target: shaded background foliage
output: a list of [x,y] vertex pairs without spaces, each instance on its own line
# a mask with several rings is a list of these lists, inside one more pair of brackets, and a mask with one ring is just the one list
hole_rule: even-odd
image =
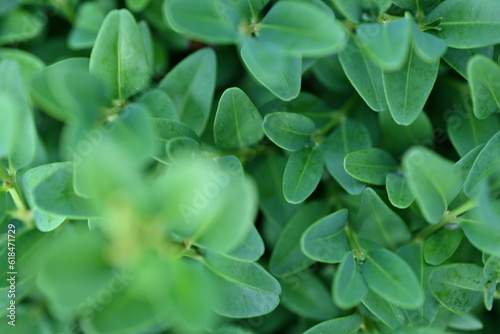
[[[500,79],[499,54],[500,2],[493,0],[123,0],[3,0],[0,4],[0,212],[2,267],[16,272],[16,327],[9,326],[9,270],[2,270],[0,283],[1,333],[424,333],[497,332],[498,284],[500,276]],[[16,242],[7,242],[7,232],[16,229]]]

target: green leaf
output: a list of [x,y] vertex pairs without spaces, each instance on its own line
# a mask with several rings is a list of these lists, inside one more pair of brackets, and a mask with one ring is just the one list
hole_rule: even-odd
[[217,110],[214,123],[214,139],[217,146],[224,149],[241,149],[253,145],[258,142],[264,137],[264,133],[262,129],[262,118],[259,112],[248,96],[244,92],[238,88],[229,88],[221,96]]
[[159,89],[152,89],[147,92],[139,98],[136,102],[138,104],[148,112],[150,116],[154,118],[165,119],[169,119],[175,121],[179,121],[178,113],[174,104],[171,98],[163,91]]
[[344,309],[349,309],[358,305],[368,292],[368,288],[361,274],[360,269],[355,260],[354,255],[350,252],[345,255],[345,256],[338,269],[334,277],[332,289],[333,299],[336,305]]
[[13,44],[26,41],[32,39],[40,34],[48,20],[45,14],[40,10],[32,12],[22,7],[14,9],[3,15],[0,21],[0,45]]
[[343,69],[351,83],[358,93],[372,110],[379,111],[387,109],[387,104],[383,88],[382,75],[381,69],[372,62],[368,57],[364,48],[360,47],[357,37],[349,38],[347,45],[339,54],[339,58]]
[[354,314],[352,315],[323,322],[307,330],[304,334],[322,334],[326,333],[347,334],[353,334],[357,333],[360,328],[361,324],[361,316],[358,314]]
[[246,38],[241,41],[242,45],[240,51],[243,62],[248,70],[256,80],[270,91],[281,100],[288,101],[297,97],[300,91],[302,74],[302,60],[300,56],[285,55],[275,56],[281,52],[275,46],[263,44],[257,39]]
[[408,20],[412,22],[412,27],[413,39],[415,51],[418,56],[425,61],[429,63],[434,63],[439,61],[441,57],[445,54],[447,47],[446,42],[442,39],[436,37],[428,33],[421,31],[411,15],[407,11],[404,16]]
[[36,56],[28,52],[19,49],[9,48],[0,48],[0,59],[10,59],[15,61],[18,65],[21,71],[26,87],[29,87],[32,77],[46,66],[42,60]]
[[173,139],[178,138],[187,138],[192,139],[199,142],[199,139],[196,133],[191,128],[184,124],[175,120],[158,118],[152,118],[152,124],[155,140],[155,144],[156,148],[152,156],[157,160],[164,163],[169,164],[173,162],[167,157],[165,149],[168,142]]
[[417,10],[418,9],[422,10],[428,7],[433,4],[437,0],[392,0],[393,3],[402,8],[413,10]]
[[460,330],[471,331],[475,331],[483,329],[483,325],[481,321],[473,315],[471,314],[454,314],[450,322],[449,327],[455,329]]
[[407,181],[405,177],[398,174],[391,173],[387,175],[386,182],[386,189],[388,196],[389,200],[393,206],[402,209],[409,207],[414,201],[415,197],[409,187]]
[[497,79],[500,77],[500,66],[490,59],[482,55],[475,55],[469,62],[467,66],[467,74],[469,79],[469,83],[471,91],[474,114],[478,119],[484,119],[500,110],[500,86]]
[[110,11],[101,26],[91,54],[89,68],[91,74],[95,75],[104,82],[108,95],[113,98],[123,101],[140,91],[148,85],[151,73],[148,62],[145,48],[141,33],[133,16],[129,11],[124,9]]
[[45,165],[31,169],[24,173],[23,178],[23,184],[25,191],[24,193],[27,199],[28,203],[30,203],[32,213],[35,224],[38,229],[43,232],[47,232],[55,229],[66,220],[66,216],[60,216],[48,214],[40,211],[33,207],[33,193],[36,187],[60,167],[58,163]]
[[443,18],[439,26],[440,30],[435,32],[436,36],[445,40],[450,47],[459,48],[475,48],[500,43],[500,37],[496,32],[500,26],[497,15],[500,11],[500,3],[494,0],[484,0],[475,2],[474,6],[469,6],[468,0],[449,0],[442,3],[429,13],[422,23],[429,23],[439,18]]
[[495,281],[500,280],[500,256],[490,256],[486,262],[483,269],[483,273],[486,278],[490,281]]
[[484,55],[489,58],[492,58],[493,54],[493,46],[488,46],[488,47],[469,49],[460,49],[448,48],[446,54],[442,57],[446,62],[462,76],[467,79],[467,67],[468,63],[473,56],[477,54]]
[[265,249],[264,243],[256,227],[252,225],[250,229],[245,238],[241,240],[239,244],[230,252],[223,255],[227,257],[235,260],[247,262],[254,262],[258,260],[264,253]]
[[323,282],[315,275],[311,272],[306,270],[297,274],[291,275],[279,280],[281,285],[282,291],[281,299],[283,306],[298,315],[310,319],[321,321],[333,318],[340,313],[337,307],[333,304],[328,291]]
[[433,141],[434,137],[434,130],[433,125],[425,112],[420,112],[414,122],[407,126],[400,125],[395,122],[389,111],[384,111],[378,114],[384,144],[383,147],[388,150],[396,156],[402,155],[408,148],[408,147],[417,143],[429,143]]
[[500,245],[498,241],[500,237],[500,229],[496,221],[486,218],[483,212],[477,208],[460,217],[460,224],[468,240],[477,248],[485,252],[499,256],[500,256]]
[[349,153],[371,147],[371,142],[369,134],[364,125],[353,120],[348,119],[340,124],[336,130],[334,131],[323,141],[322,146],[324,153],[325,164],[329,172],[342,187],[350,194],[355,195],[361,193],[366,185],[351,176],[345,171],[343,164],[345,158]]
[[307,147],[292,153],[289,158],[283,176],[283,191],[285,199],[290,203],[297,204],[306,200],[314,191],[319,183],[324,171],[324,163],[321,149],[317,148],[307,148]]
[[494,134],[500,130],[500,122],[495,116],[489,117],[483,120],[477,118],[469,111],[467,112],[455,112],[451,114],[447,121],[447,132],[453,145],[462,158],[463,157],[474,148],[487,142]]
[[431,289],[434,295],[444,307],[455,313],[461,314],[469,312],[481,298],[482,292],[486,283],[486,279],[482,272],[482,268],[473,264],[458,264],[458,263],[440,267],[433,271],[429,279]]
[[419,307],[424,301],[423,291],[413,271],[405,261],[395,254],[385,249],[379,249],[370,252],[365,262],[361,267],[362,274],[369,288],[380,296],[387,299],[390,302],[410,309]]
[[301,237],[300,243],[302,252],[308,257],[316,261],[327,263],[337,263],[342,261],[350,250],[345,229],[348,213],[347,209],[343,209],[322,218],[315,222],[307,228]]
[[135,12],[139,12],[141,11],[149,4],[150,0],[126,0],[126,4],[128,8]]
[[315,132],[316,128],[314,122],[307,117],[299,114],[282,112],[275,112],[265,116],[262,124],[263,130],[267,137],[278,146],[289,151],[300,151],[311,139],[311,135]]
[[200,143],[196,140],[186,137],[177,137],[169,140],[166,145],[166,155],[168,159],[174,163],[181,163],[187,160],[192,160],[200,156],[202,152],[202,147]]
[[77,50],[91,48],[95,42],[100,28],[105,19],[107,11],[97,3],[91,2],[85,2],[79,6],[74,24],[68,37],[68,46],[72,49]]
[[[386,71],[392,71],[397,70],[403,67],[408,56],[411,42],[412,28],[409,21],[405,19],[400,19],[387,23],[366,23],[359,26],[356,30],[360,48],[366,48],[366,53],[376,65]],[[398,44],[393,42],[398,40]]]
[[36,149],[37,135],[28,93],[22,79],[20,68],[15,61],[7,59],[0,62],[0,76],[2,79],[0,82],[0,124],[2,124],[2,130],[0,134],[0,158],[8,160],[8,167],[12,169],[17,170],[31,163],[35,157]]
[[465,193],[470,197],[476,191],[482,182],[497,169],[500,159],[500,130],[488,141],[477,157],[467,177],[464,188]]
[[399,70],[391,72],[385,71],[382,74],[385,94],[390,112],[396,123],[403,125],[409,125],[415,121],[422,110],[428,98],[436,80],[439,66],[439,58],[431,63],[424,61],[417,55],[413,46],[411,46],[409,54],[409,58],[405,64]]
[[[276,3],[257,26],[258,32],[258,37],[261,42],[276,45],[287,53],[312,57],[324,56],[338,51],[345,45],[346,31],[341,24],[335,21],[334,16],[327,13],[314,5],[302,2],[294,1]],[[301,17],[300,21],[297,17]]]
[[426,262],[432,265],[439,265],[443,263],[450,258],[459,246],[463,236],[463,231],[459,228],[449,229],[443,228],[429,237],[425,242],[424,247],[424,257]]
[[215,87],[216,59],[214,51],[208,48],[204,48],[186,57],[171,70],[167,74],[160,83],[158,87],[168,94],[174,103],[176,107],[180,121],[188,125],[199,135],[203,132],[206,126],[212,105],[212,101]]
[[371,188],[366,188],[363,192],[358,216],[358,220],[360,225],[359,230],[359,236],[363,238],[377,242],[383,246],[391,248],[408,241],[411,237],[410,231],[402,219],[387,206]]
[[[231,20],[230,14],[220,1],[188,0],[175,0],[164,2],[163,10],[170,25],[179,32],[195,39],[217,44],[227,44],[236,42],[238,30],[238,25]],[[235,7],[228,10],[235,11]]]
[[357,23],[361,21],[362,15],[362,1],[344,0],[332,0],[332,1],[336,8],[343,16],[352,21]]
[[345,157],[344,163],[344,167],[347,173],[353,177],[359,180],[370,184],[381,185],[385,184],[386,177],[389,173],[397,170],[398,164],[395,158],[389,153],[381,149],[375,148],[370,148],[364,150],[356,151],[349,154]]
[[96,217],[97,213],[88,200],[77,195],[74,190],[73,185],[73,169],[71,163],[56,163],[51,165],[52,171],[44,175],[44,179],[35,187],[32,193],[32,198],[34,206],[40,211],[50,215],[63,216],[75,219]]
[[275,276],[282,277],[299,272],[315,262],[310,259],[303,254],[300,247],[301,237],[304,232],[313,222],[322,217],[326,210],[325,204],[321,202],[310,202],[301,208],[295,213],[282,231],[276,245],[273,250],[269,264],[270,270]]
[[405,315],[405,310],[393,304],[386,299],[378,295],[374,291],[368,290],[367,294],[363,297],[362,302],[365,307],[372,313],[383,323],[392,329],[400,327],[406,324],[408,321]]
[[425,219],[431,223],[436,223],[443,217],[448,206],[462,188],[463,182],[463,174],[461,169],[450,161],[423,147],[412,147],[403,157],[403,165],[407,179],[409,188],[413,193]]
[[221,256],[211,254],[206,257],[205,264],[211,272],[211,279],[213,280],[214,288],[218,293],[218,300],[214,307],[214,311],[226,317],[239,318],[253,317],[271,312],[279,304],[279,296],[281,289],[278,282],[258,264],[235,261]]

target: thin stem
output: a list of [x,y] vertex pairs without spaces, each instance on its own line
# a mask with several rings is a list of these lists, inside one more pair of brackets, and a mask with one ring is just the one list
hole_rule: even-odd
[[0,177],[4,182],[8,183],[11,179],[11,177],[1,162],[0,163]]
[[356,233],[347,225],[346,226],[346,232],[353,254],[354,257],[357,263],[362,264],[365,260],[366,258],[365,251],[361,246],[359,242],[359,240]]
[[448,216],[457,218],[456,217],[468,211],[469,211],[475,207],[477,203],[475,200],[471,200],[461,205],[450,212]]

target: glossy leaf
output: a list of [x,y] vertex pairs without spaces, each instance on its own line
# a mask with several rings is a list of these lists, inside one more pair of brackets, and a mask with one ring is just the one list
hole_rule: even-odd
[[342,209],[323,218],[317,221],[306,229],[301,238],[300,243],[302,252],[308,257],[319,262],[330,263],[337,263],[342,261],[350,250],[345,229],[348,213],[346,209]]
[[358,217],[358,221],[360,225],[359,230],[359,236],[363,238],[377,242],[386,247],[393,247],[408,241],[411,236],[409,229],[401,218],[389,208],[371,188],[366,188],[363,192]]
[[396,171],[398,164],[396,160],[392,156],[392,155],[385,151],[377,148],[370,148],[364,150],[356,151],[349,154],[345,157],[344,163],[344,167],[347,173],[360,181],[377,185],[384,185],[386,177],[390,172]]
[[391,173],[387,175],[386,182],[386,189],[388,196],[389,200],[393,206],[402,209],[409,207],[414,201],[415,197],[409,187],[407,181],[405,177],[398,174]]
[[216,60],[215,54],[212,49],[205,48],[194,53],[184,59],[171,70],[167,74],[160,83],[158,87],[164,91],[172,100],[176,107],[180,121],[188,125],[199,135],[204,131],[210,113],[215,86]]
[[481,267],[473,264],[452,264],[440,267],[433,272],[430,277],[430,287],[434,295],[444,307],[455,313],[461,314],[469,312],[479,300],[483,289],[487,279],[483,275]]
[[295,204],[305,201],[315,190],[323,174],[324,168],[323,158],[321,149],[315,148],[304,148],[299,151],[293,152],[290,156],[285,169],[283,177],[283,190],[285,199],[290,203]]
[[[279,296],[281,289],[278,282],[258,264],[235,261],[221,256],[210,255],[206,257],[205,265],[211,270],[214,287],[218,292],[218,300],[214,308],[216,312],[227,317],[241,318],[242,317],[252,317],[268,313],[274,309],[279,303]],[[256,300],[260,301],[258,303],[252,302]]]
[[262,118],[256,107],[244,92],[238,88],[230,88],[225,91],[221,97],[217,110],[214,123],[214,137],[216,145],[224,149],[241,149],[253,145],[262,139],[264,135],[262,128]]
[[110,97],[122,101],[135,94],[147,86],[149,82],[151,73],[149,67],[145,48],[139,28],[133,16],[126,10],[112,10],[106,17],[99,31],[91,54],[89,67],[90,73],[95,75],[103,81]]
[[368,288],[364,280],[359,267],[356,262],[353,255],[350,251],[342,261],[334,278],[332,289],[333,299],[338,306],[344,309],[348,309],[358,305],[368,292]]
[[[346,34],[346,32],[342,25],[336,22],[333,15],[329,15],[324,11],[311,4],[297,1],[290,1],[286,3],[278,3],[274,5],[261,22],[257,25],[259,39],[263,42],[276,45],[281,49],[290,54],[308,56],[324,56],[340,50],[344,46]],[[300,20],[295,19],[300,16]]]
[[264,132],[268,138],[281,148],[291,151],[298,151],[304,147],[311,140],[311,136],[316,129],[315,124],[307,117],[299,114],[280,112],[276,112],[264,116],[263,127]]
[[475,116],[480,119],[484,119],[500,110],[500,84],[497,79],[500,75],[500,66],[489,58],[481,55],[475,55],[469,62],[467,66],[467,73],[471,90],[474,113]]
[[318,334],[329,333],[348,334],[352,334],[357,333],[361,325],[361,317],[357,314],[355,314],[350,316],[339,318],[323,322],[307,330],[304,334]]
[[361,267],[363,277],[370,289],[388,301],[407,308],[418,308],[423,302],[423,291],[414,273],[405,261],[395,254],[385,249],[370,251],[365,263]]
[[371,147],[371,142],[369,134],[364,126],[356,121],[352,120],[347,120],[339,124],[337,129],[330,134],[322,143],[324,153],[325,165],[329,172],[342,187],[350,194],[359,194],[365,188],[365,184],[350,176],[344,169],[343,162],[345,158],[349,153]]
[[303,254],[300,248],[301,236],[310,225],[326,213],[326,209],[324,203],[318,202],[311,202],[299,209],[293,216],[282,231],[271,255],[270,264],[270,271],[278,277],[282,277],[299,272],[315,262],[310,259]]
[[450,161],[423,147],[414,147],[407,152],[403,158],[403,165],[410,189],[414,195],[425,219],[431,223],[437,223],[443,216],[448,206],[458,193],[462,187],[463,183],[463,175],[461,170]]
[[387,104],[383,88],[382,75],[381,69],[369,59],[364,48],[360,47],[357,37],[349,38],[347,45],[339,54],[340,61],[345,72],[351,83],[370,108],[376,111],[380,111],[387,108]]
[[439,58],[431,63],[422,60],[416,53],[414,47],[411,47],[408,60],[399,70],[391,72],[385,71],[382,74],[385,94],[390,112],[396,123],[403,125],[408,125],[414,122],[423,108],[433,87],[437,76],[439,64]]
[[435,33],[436,36],[445,40],[450,47],[459,48],[476,48],[498,43],[500,42],[500,36],[495,32],[500,25],[496,15],[500,10],[500,3],[494,0],[487,0],[479,1],[472,7],[467,6],[468,0],[449,0],[442,3],[438,6],[425,18],[424,23],[429,23],[438,18],[443,18],[439,26],[440,30]]
[[[376,65],[386,71],[392,71],[401,69],[404,65],[409,53],[410,44],[412,35],[411,30],[412,28],[409,21],[405,19],[400,19],[387,23],[366,23],[359,26],[356,31],[360,47],[365,48],[367,53]],[[400,41],[397,43],[393,43],[394,40]]]
[[452,229],[448,229],[444,228],[430,236],[425,242],[424,247],[424,256],[426,262],[432,265],[439,265],[449,259],[457,249],[459,246],[463,236],[463,232],[458,228]]

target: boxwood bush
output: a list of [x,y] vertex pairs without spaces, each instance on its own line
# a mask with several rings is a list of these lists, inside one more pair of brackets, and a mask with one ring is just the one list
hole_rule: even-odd
[[1,0],[0,7],[0,223],[1,234],[0,325],[1,333],[212,333],[216,334],[325,333],[497,333],[500,268],[500,1],[491,0]]

